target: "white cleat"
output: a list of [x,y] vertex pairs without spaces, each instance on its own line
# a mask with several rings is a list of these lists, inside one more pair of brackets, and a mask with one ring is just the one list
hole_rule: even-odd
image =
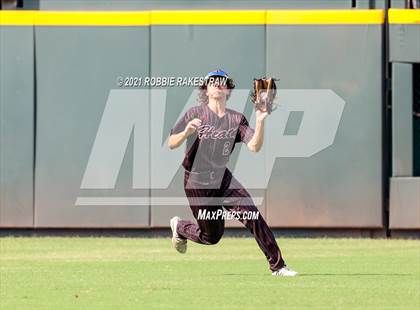
[[187,249],[187,239],[184,239],[179,236],[176,229],[180,218],[176,216],[177,217],[173,217],[170,221],[170,224],[172,232],[172,243],[175,249],[180,253],[185,253]]
[[274,276],[278,276],[291,277],[298,275],[298,273],[297,272],[290,269],[286,266],[285,266],[280,269],[272,272],[273,277]]

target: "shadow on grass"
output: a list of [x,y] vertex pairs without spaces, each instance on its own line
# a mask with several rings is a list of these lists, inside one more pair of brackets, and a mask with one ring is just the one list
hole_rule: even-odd
[[[355,273],[351,274],[347,273],[310,273],[306,274],[300,274],[296,277],[313,276],[347,276],[351,277],[370,276],[411,276],[411,274],[401,274],[395,273],[389,274],[369,273]],[[271,274],[237,274],[229,273],[227,274],[222,274],[225,276],[254,276],[252,277],[261,276],[271,276]]]
[[321,273],[317,274],[313,273],[315,274],[299,274],[299,276],[358,276],[356,277],[363,276],[409,276],[412,274],[400,274],[396,273],[388,274],[370,273],[356,273],[350,274],[346,273],[340,274],[342,273]]

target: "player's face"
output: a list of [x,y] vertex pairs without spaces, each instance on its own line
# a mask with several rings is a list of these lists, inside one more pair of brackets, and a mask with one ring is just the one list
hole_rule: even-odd
[[213,77],[215,78],[210,78],[210,79],[207,86],[207,94],[209,98],[218,99],[216,100],[226,99],[227,95],[228,95],[230,90],[227,87],[226,79],[219,77]]

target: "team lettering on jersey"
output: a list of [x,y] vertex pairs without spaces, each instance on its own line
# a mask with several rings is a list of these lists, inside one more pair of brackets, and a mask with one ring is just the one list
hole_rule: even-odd
[[216,130],[214,126],[206,125],[202,125],[197,129],[199,139],[222,139],[235,138],[238,128],[230,128],[227,130]]

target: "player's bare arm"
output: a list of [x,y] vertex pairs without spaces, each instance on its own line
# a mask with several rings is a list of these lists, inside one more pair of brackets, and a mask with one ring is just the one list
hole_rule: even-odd
[[201,124],[201,120],[197,118],[195,118],[189,122],[183,131],[177,134],[174,134],[169,137],[168,144],[169,148],[172,149],[178,148],[188,137],[189,136],[194,133]]
[[266,118],[268,114],[267,112],[263,112],[259,110],[256,110],[256,123],[255,130],[254,134],[252,138],[248,143],[247,145],[248,149],[252,152],[258,152],[261,148],[263,144],[264,136],[264,128],[265,118]]

